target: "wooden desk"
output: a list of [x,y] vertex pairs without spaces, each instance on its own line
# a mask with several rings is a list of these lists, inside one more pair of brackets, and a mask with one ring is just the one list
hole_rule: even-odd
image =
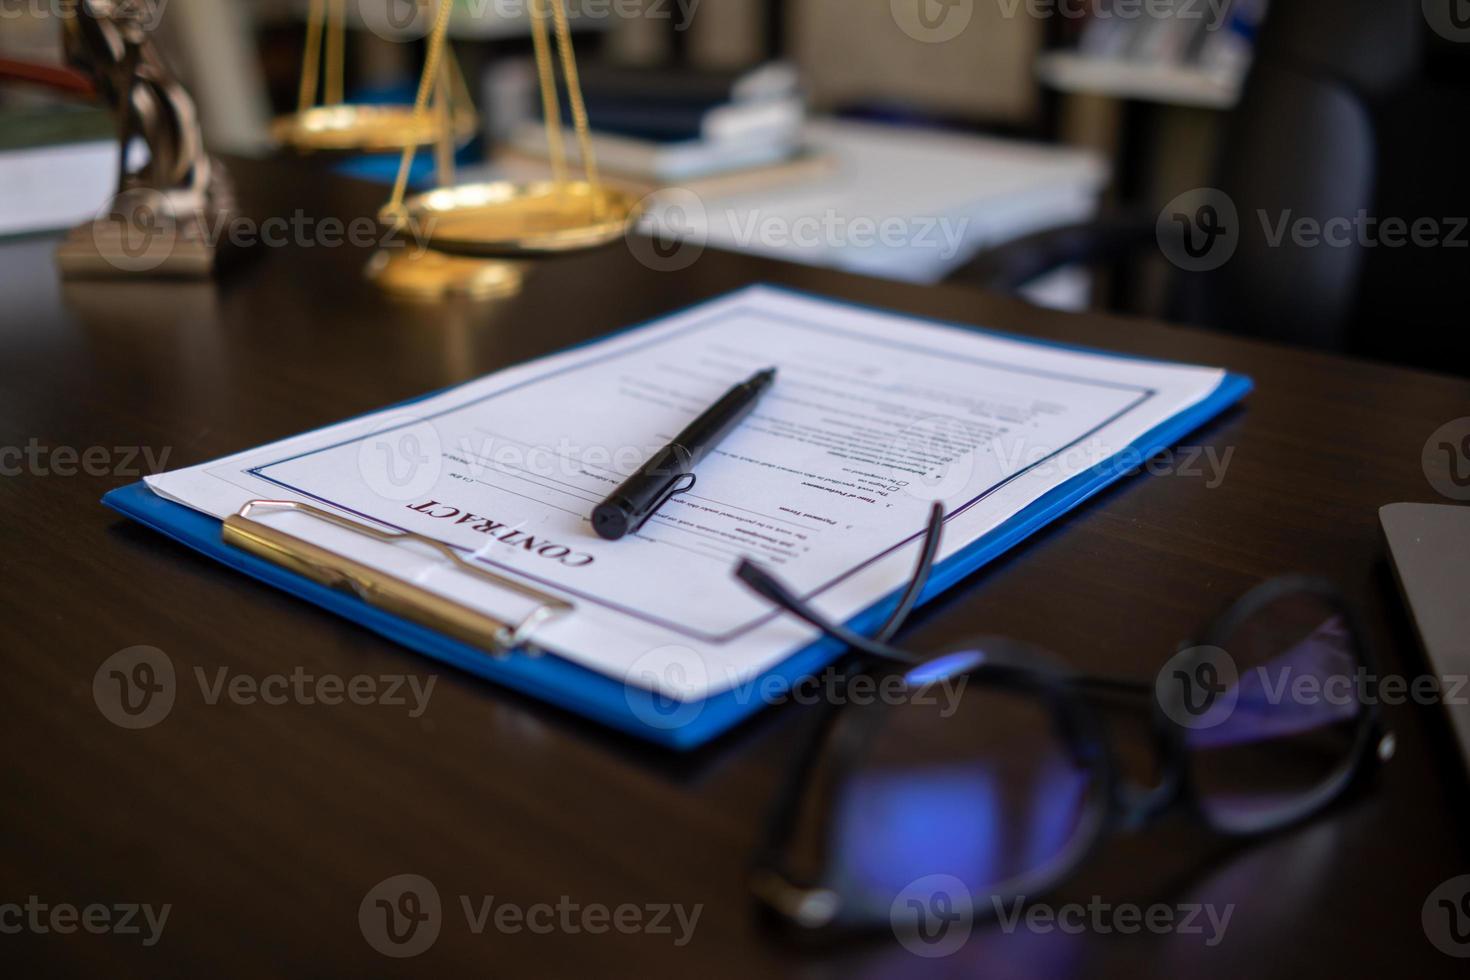
[[[1433,949],[1419,924],[1423,901],[1441,880],[1470,871],[1465,782],[1437,709],[1387,708],[1400,748],[1375,794],[1351,808],[1220,861],[1216,842],[1170,827],[1114,841],[1058,901],[1236,903],[1224,942],[1207,949],[1199,936],[1021,935],[983,927],[954,958],[921,962],[890,941],[849,944],[836,953],[808,953],[773,940],[752,913],[742,875],[777,773],[809,708],[779,707],[694,758],[680,759],[427,661],[300,601],[253,583],[101,508],[97,500],[143,463],[132,447],[167,453],[168,468],[200,462],[437,389],[762,279],[857,301],[1139,354],[1224,365],[1256,378],[1256,394],[1191,441],[1234,455],[1220,485],[1184,476],[1136,476],[1089,502],[922,613],[909,640],[933,646],[983,631],[1037,640],[1090,669],[1150,673],[1221,603],[1264,576],[1295,569],[1331,575],[1361,604],[1389,671],[1423,671],[1385,565],[1375,510],[1388,501],[1438,499],[1421,469],[1421,447],[1441,423],[1470,413],[1470,384],[1143,322],[1059,314],[957,289],[913,287],[710,251],[681,273],[654,273],[621,246],[538,266],[518,297],[481,308],[395,305],[361,283],[367,253],[350,247],[271,248],[215,286],[58,285],[47,239],[0,244],[0,447],[37,447],[24,475],[0,477],[3,769],[0,902],[172,904],[161,942],[146,949],[138,936],[0,934],[7,974],[216,975],[734,976],[1034,975],[1183,973],[1191,976],[1460,975],[1463,965]],[[692,943],[676,949],[668,935],[472,933],[460,896],[518,903],[703,903]],[[195,673],[212,685],[220,672],[438,676],[427,713],[413,720],[399,706],[208,704]],[[358,927],[358,904],[379,880],[407,871],[429,877],[444,899],[444,924],[435,946],[415,960],[389,960],[370,949]],[[177,704],[157,727],[126,732],[103,718],[90,695],[94,672],[113,652],[139,644],[164,649],[180,674]],[[312,167],[239,162],[234,168],[251,215],[371,215],[381,191],[327,181]],[[102,447],[112,472],[67,477],[60,447]]]

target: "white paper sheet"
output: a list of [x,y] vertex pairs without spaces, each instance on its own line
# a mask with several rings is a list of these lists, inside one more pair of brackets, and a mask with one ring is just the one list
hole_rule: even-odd
[[[424,401],[148,480],[155,492],[222,519],[253,499],[300,500],[331,508],[350,517],[428,535],[575,603],[576,612],[537,631],[538,646],[624,681],[690,701],[749,680],[810,641],[814,633],[748,592],[730,573],[741,556],[752,556],[836,618],[848,617],[901,586],[910,572],[930,503],[941,499],[948,510],[943,555],[960,550],[1053,487],[1124,449],[1142,434],[1205,397],[1222,381],[1223,371],[1066,351],[756,287],[595,344],[491,375]],[[746,422],[698,467],[695,489],[670,501],[637,535],[609,543],[591,531],[590,510],[626,475],[735,383],[770,365],[779,368],[779,379]],[[526,600],[496,590],[413,547],[378,545],[298,516],[281,515],[271,523],[500,616],[524,613]]]

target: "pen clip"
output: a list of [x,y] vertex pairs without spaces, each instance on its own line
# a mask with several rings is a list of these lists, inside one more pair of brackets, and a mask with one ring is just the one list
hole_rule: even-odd
[[[693,473],[686,473],[677,476],[672,479],[661,495],[632,529],[629,533],[637,533],[660,508],[676,495],[688,492],[694,487],[697,481],[697,476]],[[681,487],[680,483],[685,480],[689,481]]]

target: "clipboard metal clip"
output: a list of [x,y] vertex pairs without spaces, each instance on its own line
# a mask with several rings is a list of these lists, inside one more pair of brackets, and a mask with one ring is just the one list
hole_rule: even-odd
[[[361,524],[308,504],[291,501],[254,500],[223,521],[223,541],[332,588],[354,593],[371,605],[481,649],[500,659],[519,647],[534,656],[541,652],[529,643],[531,632],[544,623],[572,611],[574,604],[471,562],[445,543],[408,531],[387,531]],[[517,623],[503,620],[265,524],[251,516],[258,511],[294,511],[381,542],[390,543],[414,542],[426,545],[455,564],[458,570],[537,603],[531,612]]]

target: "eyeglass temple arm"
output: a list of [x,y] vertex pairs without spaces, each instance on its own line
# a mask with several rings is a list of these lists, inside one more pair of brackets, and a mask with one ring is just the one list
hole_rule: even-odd
[[909,583],[894,610],[876,634],[876,639],[886,643],[902,625],[912,611],[928,581],[939,548],[945,514],[942,502],[936,500],[932,505],[923,540],[922,549]]
[[888,641],[901,626],[911,612],[927,582],[938,548],[944,513],[942,502],[934,502],[924,536],[922,549],[913,574],[896,607],[871,639],[830,621],[812,608],[775,577],[750,560],[743,558],[736,569],[735,575],[756,593],[808,623],[862,652],[885,659],[909,663],[916,662],[913,656],[889,645]]
[[[922,549],[911,578],[893,611],[871,639],[830,621],[818,613],[771,574],[748,559],[743,559],[736,568],[736,576],[756,593],[801,619],[863,653],[885,659],[911,663],[917,660],[912,656],[887,644],[911,613],[929,579],[941,540],[944,515],[943,503],[936,501],[932,506],[924,535]],[[1150,695],[1154,686],[1150,681],[1086,674],[1070,674],[1064,680],[1087,695],[1109,695],[1133,698]]]
[[736,568],[736,576],[755,592],[793,615],[853,648],[870,655],[889,660],[912,662],[911,656],[882,642],[863,636],[827,619],[808,606],[784,585],[749,559],[743,559]]

